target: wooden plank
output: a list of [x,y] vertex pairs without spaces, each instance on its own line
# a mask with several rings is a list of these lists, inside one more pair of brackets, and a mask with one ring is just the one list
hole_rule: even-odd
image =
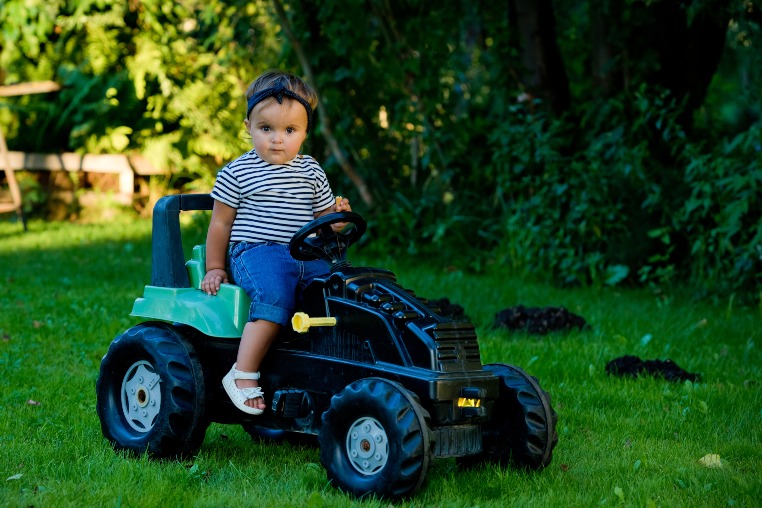
[[128,156],[123,154],[80,154],[67,152],[58,154],[30,153],[15,151],[10,151],[5,158],[6,173],[20,170],[33,171],[57,171],[98,173],[119,175],[119,182],[120,194],[131,197],[134,193],[135,175],[147,176],[165,174],[165,172],[153,167],[147,159],[139,155]]
[[165,174],[165,172],[152,166],[148,160],[139,155],[127,156],[123,154],[89,154],[83,155],[68,152],[57,154],[31,153],[11,151],[9,155],[10,166],[16,170],[41,171],[63,171],[76,172],[80,171],[98,173],[122,174],[128,172],[144,176]]
[[39,170],[76,172],[81,171],[99,173],[107,173],[118,174],[124,171],[133,171],[124,155],[82,155],[74,153],[48,154],[19,152],[13,151],[8,153],[13,170]]
[[159,175],[163,175],[167,174],[167,171],[154,167],[144,156],[137,154],[135,155],[129,155],[128,160],[134,171],[138,175],[142,176]]
[[10,85],[0,86],[0,96],[4,97],[53,92],[60,90],[61,86],[57,83],[52,81],[40,81],[38,82],[29,82]]

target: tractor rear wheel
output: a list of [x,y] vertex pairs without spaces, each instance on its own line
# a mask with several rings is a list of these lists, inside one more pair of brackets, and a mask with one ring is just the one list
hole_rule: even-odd
[[195,453],[203,441],[208,423],[204,420],[205,388],[202,368],[192,345],[169,324],[156,322],[146,322],[133,327],[113,340],[101,363],[100,373],[96,383],[97,409],[103,434],[116,449],[122,449],[138,454],[145,452],[156,458],[187,456]]

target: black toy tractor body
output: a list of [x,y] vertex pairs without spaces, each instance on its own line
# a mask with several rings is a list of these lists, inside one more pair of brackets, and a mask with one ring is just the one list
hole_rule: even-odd
[[[233,407],[220,382],[235,360],[241,332],[246,321],[249,300],[239,287],[225,283],[217,296],[207,295],[199,289],[205,263],[203,246],[195,246],[192,260],[184,261],[178,216],[185,210],[211,210],[213,200],[207,195],[181,195],[162,198],[154,209],[152,282],[133,306],[133,315],[151,319],[134,326],[115,338],[103,359],[97,384],[97,409],[103,432],[115,448],[164,457],[193,455],[201,446],[207,426],[212,422],[243,425],[252,435],[317,435],[321,461],[336,487],[358,496],[373,494],[394,499],[414,494],[422,485],[432,458],[455,457],[464,467],[486,462],[538,469],[548,466],[557,440],[556,415],[538,381],[519,368],[504,364],[482,365],[474,325],[440,316],[437,309],[397,283],[394,273],[383,269],[354,267],[342,259],[347,247],[361,236],[366,226],[361,216],[347,212],[328,215],[309,223],[294,236],[289,249],[296,259],[324,258],[332,264],[331,272],[313,281],[302,294],[302,307],[293,320],[296,330],[284,330],[262,363],[261,382],[268,406],[263,415],[250,416]],[[347,233],[334,234],[329,225],[338,222],[352,223]]]

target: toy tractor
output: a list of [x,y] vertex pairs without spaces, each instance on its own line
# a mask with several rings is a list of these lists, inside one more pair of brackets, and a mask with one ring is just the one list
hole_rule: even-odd
[[[519,368],[504,364],[483,365],[473,324],[441,317],[438,309],[399,284],[394,273],[384,269],[355,267],[345,260],[346,249],[363,235],[367,225],[360,215],[350,212],[332,213],[310,222],[294,235],[289,247],[292,256],[300,260],[324,259],[331,264],[330,272],[312,282],[301,295],[301,310],[293,319],[295,330],[284,330],[263,361],[260,382],[267,399],[267,410],[260,416],[247,415],[235,408],[222,388],[221,379],[234,363],[242,330],[247,320],[249,300],[240,287],[225,283],[215,297],[199,290],[205,267],[204,246],[194,246],[191,260],[184,260],[179,217],[183,210],[211,210],[213,201],[208,194],[166,196],[155,205],[153,223],[152,281],[133,305],[132,316],[148,319],[115,337],[102,361],[96,385],[98,414],[103,433],[116,449],[158,457],[192,456],[201,446],[209,423],[242,424],[251,435],[317,436],[322,464],[334,486],[357,496],[375,495],[392,499],[411,496],[422,486],[433,458],[455,457],[460,466],[473,466],[483,463],[539,469],[549,465],[557,439],[557,418],[549,397],[534,378]],[[351,225],[336,235],[329,225],[344,221]]]

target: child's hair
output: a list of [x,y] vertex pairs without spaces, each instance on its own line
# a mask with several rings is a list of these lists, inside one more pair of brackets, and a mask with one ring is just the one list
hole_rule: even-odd
[[[317,94],[313,88],[305,83],[302,79],[295,75],[281,71],[275,70],[265,72],[249,85],[245,95],[247,101],[256,93],[266,89],[282,87],[296,94],[305,100],[311,107],[314,111],[318,103],[318,99]],[[271,101],[274,97],[269,98]]]

